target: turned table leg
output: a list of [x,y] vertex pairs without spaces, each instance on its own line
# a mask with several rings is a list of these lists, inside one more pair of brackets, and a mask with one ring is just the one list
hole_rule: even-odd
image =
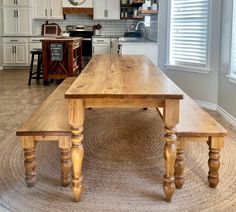
[[223,148],[224,144],[224,138],[222,137],[210,137],[209,142],[208,140],[209,150],[209,157],[208,164],[209,168],[208,177],[209,186],[213,188],[217,187],[217,186],[219,182],[219,177],[220,159],[220,150]]
[[83,101],[78,99],[79,100],[69,100],[69,123],[71,126],[71,130],[72,136],[71,140],[72,144],[71,154],[72,158],[72,168],[73,172],[72,181],[72,189],[74,196],[74,201],[79,203],[81,195],[82,191],[82,164],[84,153],[83,145],[82,144],[83,136],[82,131],[83,133],[84,113]]
[[184,183],[184,155],[185,143],[184,139],[180,138],[181,139],[177,139],[177,153],[175,163],[175,184],[176,188],[181,189]]
[[21,139],[22,143],[22,147],[24,150],[24,155],[25,161],[24,159],[25,173],[25,181],[28,187],[31,187],[35,185],[36,181],[36,175],[35,170],[36,166],[35,149],[35,142],[33,137],[22,137]]
[[175,190],[175,185],[174,168],[176,157],[176,137],[175,132],[176,134],[176,128],[175,128],[179,121],[179,101],[177,100],[166,100],[165,102],[164,113],[165,131],[166,133],[164,137],[165,144],[164,149],[165,170],[165,173],[163,183],[163,189],[166,196],[166,200],[167,202],[171,202],[172,196],[174,194]]
[[59,147],[61,151],[61,184],[63,187],[67,187],[71,182],[71,138],[69,137],[61,137],[59,141]]

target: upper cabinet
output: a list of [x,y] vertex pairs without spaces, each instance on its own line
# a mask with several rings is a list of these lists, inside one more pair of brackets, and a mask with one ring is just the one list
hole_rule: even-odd
[[[71,7],[75,8],[73,7],[78,8],[76,7],[81,8],[93,8],[93,0],[87,0],[84,2],[76,6],[71,4],[69,1],[70,0],[63,0],[63,7]],[[78,2],[80,1],[78,0],[77,0]]]
[[3,6],[17,6],[28,7],[32,7],[32,2],[34,1],[30,0],[3,0]]
[[63,19],[62,4],[62,0],[35,0],[35,8],[34,19]]
[[8,7],[10,8],[3,8],[3,29],[4,35],[30,35],[31,33],[32,24],[31,23],[31,12],[29,8],[14,8]]
[[120,20],[120,0],[94,0],[94,20]]

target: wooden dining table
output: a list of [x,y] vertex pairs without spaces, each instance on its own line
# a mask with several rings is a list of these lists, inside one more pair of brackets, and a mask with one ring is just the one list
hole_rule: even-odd
[[165,144],[163,152],[164,154],[164,163],[165,171],[163,179],[163,187],[166,201],[170,202],[175,191],[174,165],[176,157],[176,126],[179,122],[179,114],[180,100],[184,98],[183,92],[157,67],[145,56],[126,56],[103,55],[99,56],[94,56],[90,62],[80,75],[66,92],[65,97],[68,101],[69,111],[69,123],[71,127],[72,157],[73,176],[72,179],[72,189],[75,201],[79,202],[83,188],[82,183],[82,166],[84,151],[82,143],[83,139],[83,128],[85,117],[85,108],[151,108],[164,107],[164,115],[163,119],[165,124],[165,133],[163,140]]

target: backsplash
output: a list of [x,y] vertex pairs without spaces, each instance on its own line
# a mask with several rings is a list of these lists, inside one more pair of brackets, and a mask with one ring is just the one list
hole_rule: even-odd
[[[67,25],[94,25],[98,23],[102,25],[101,34],[102,35],[114,35],[123,36],[129,26],[129,25],[134,24],[134,25],[139,21],[133,20],[114,20],[104,21],[92,20],[90,16],[84,15],[67,15],[65,20],[52,20],[48,22],[51,23],[55,23],[59,24],[59,25],[63,31],[65,31]],[[148,39],[155,41],[157,41],[157,23],[152,23],[151,22],[151,27],[147,27],[146,32],[147,30],[147,35]],[[45,23],[45,21],[43,20],[34,20],[34,25],[33,34],[41,34],[41,25]],[[152,16],[151,20],[155,19],[152,17],[156,17],[156,18],[155,22],[157,21],[157,16]]]

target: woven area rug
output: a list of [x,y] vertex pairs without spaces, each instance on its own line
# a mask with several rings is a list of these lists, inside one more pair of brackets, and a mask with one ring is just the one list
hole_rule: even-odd
[[[220,183],[216,189],[209,188],[207,179],[208,167],[208,147],[206,143],[189,143],[185,155],[185,184],[181,190],[176,190],[171,203],[165,203],[162,187],[163,170],[163,125],[156,111],[152,109],[145,111],[141,109],[108,109],[95,109],[86,111],[86,118],[84,136],[85,157],[83,165],[84,185],[85,189],[80,203],[73,203],[71,188],[61,188],[60,183],[60,153],[56,142],[38,142],[36,151],[37,163],[37,185],[32,188],[27,188],[24,181],[23,153],[20,144],[15,135],[15,130],[19,125],[43,100],[55,87],[32,86],[30,90],[26,85],[26,75],[23,75],[25,82],[20,81],[13,72],[11,76],[4,74],[0,75],[4,80],[0,84],[0,89],[4,89],[0,99],[0,207],[0,211],[32,212],[37,211],[76,211],[236,211],[236,133],[228,123],[214,112],[210,112],[217,120],[223,124],[230,133],[226,139],[225,146],[221,154]],[[12,79],[11,85],[7,79]]]

